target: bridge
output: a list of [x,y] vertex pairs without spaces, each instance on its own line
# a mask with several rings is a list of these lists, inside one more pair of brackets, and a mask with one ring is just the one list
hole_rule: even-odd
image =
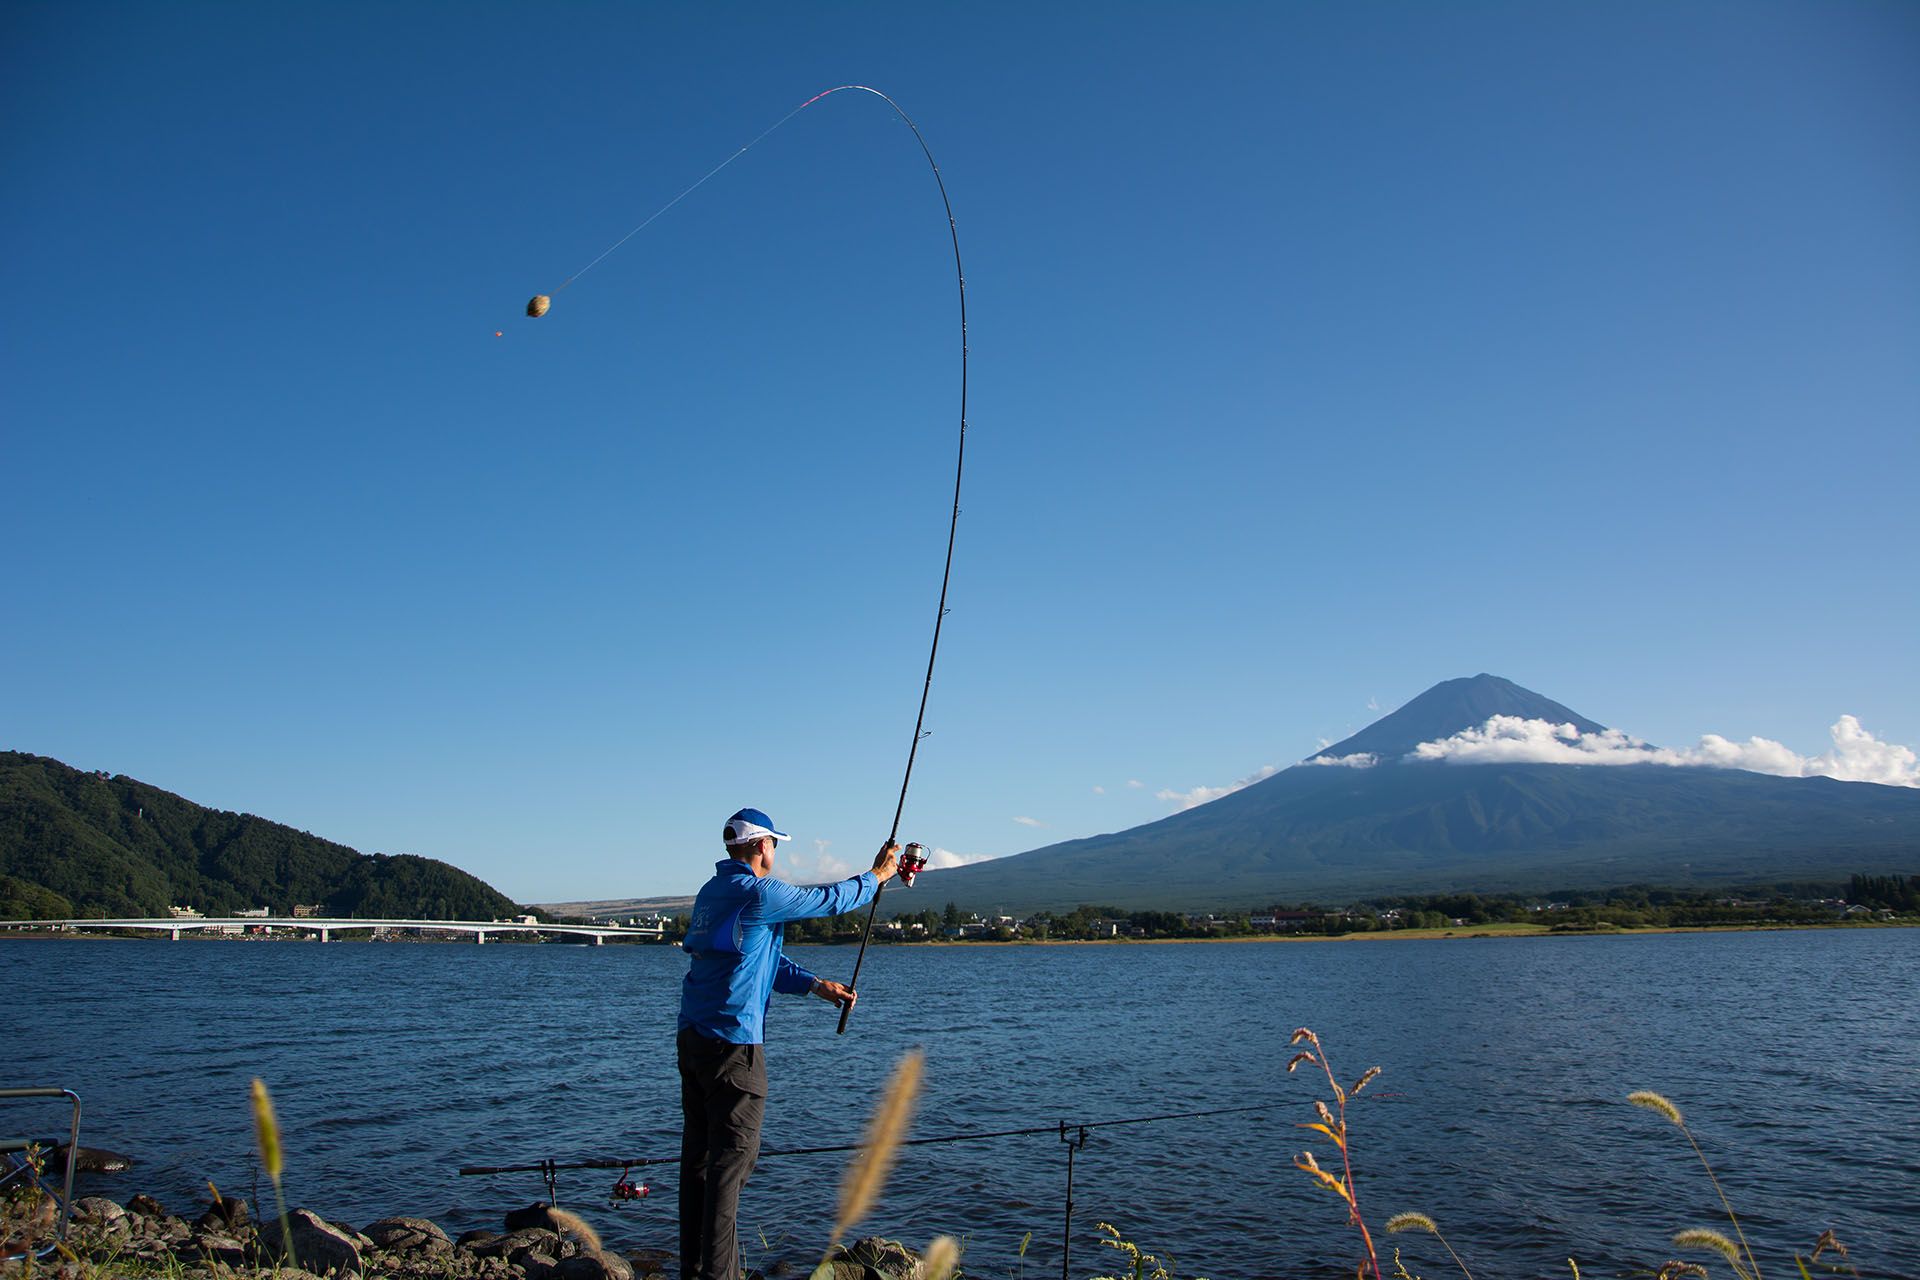
[[435,931],[473,934],[476,945],[485,943],[488,936],[508,933],[565,934],[590,938],[593,945],[603,945],[609,938],[659,942],[665,939],[665,924],[648,926],[405,919],[323,918],[296,916],[190,917],[0,921],[0,929],[42,929],[52,927],[70,931],[146,931],[164,933],[177,942],[185,932],[213,929],[224,933],[260,929],[299,931],[318,934],[320,942],[328,942],[333,932],[377,930]]

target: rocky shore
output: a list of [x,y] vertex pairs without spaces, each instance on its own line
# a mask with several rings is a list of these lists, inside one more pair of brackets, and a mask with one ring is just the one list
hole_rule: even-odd
[[[192,1220],[173,1214],[151,1196],[135,1195],[123,1205],[98,1195],[77,1200],[66,1246],[36,1261],[21,1255],[22,1246],[49,1243],[54,1223],[50,1200],[27,1207],[16,1205],[0,1225],[0,1277],[31,1276],[59,1280],[108,1280],[120,1277],[165,1277],[169,1280],[321,1280],[374,1280],[667,1280],[676,1270],[669,1255],[646,1251],[623,1254],[604,1248],[590,1224],[574,1214],[537,1204],[505,1214],[500,1230],[474,1230],[452,1238],[431,1220],[415,1217],[386,1217],[357,1230],[301,1208],[289,1212],[286,1233],[276,1215],[259,1222],[244,1199],[219,1198]],[[828,1264],[834,1280],[920,1280],[924,1272],[918,1254],[900,1244],[875,1237],[835,1250]],[[775,1266],[769,1279],[809,1274],[812,1258],[797,1268]]]

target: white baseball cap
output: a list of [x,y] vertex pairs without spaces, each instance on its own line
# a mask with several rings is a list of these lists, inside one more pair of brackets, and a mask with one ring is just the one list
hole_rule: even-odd
[[738,811],[728,819],[723,831],[725,844],[729,847],[752,842],[763,837],[771,837],[777,841],[791,840],[790,834],[775,829],[770,818],[765,812],[750,807]]

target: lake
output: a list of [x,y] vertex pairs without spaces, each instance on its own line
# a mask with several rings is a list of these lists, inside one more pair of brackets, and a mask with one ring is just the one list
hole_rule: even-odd
[[[1292,1166],[1325,1079],[1284,1070],[1294,1027],[1315,1028],[1344,1081],[1385,1068],[1350,1112],[1359,1196],[1389,1272],[1393,1245],[1429,1280],[1452,1269],[1432,1237],[1384,1234],[1385,1218],[1404,1209],[1430,1214],[1477,1273],[1519,1275],[1615,1275],[1675,1256],[1667,1236],[1683,1226],[1727,1227],[1712,1189],[1679,1131],[1623,1099],[1637,1088],[1662,1092],[1685,1112],[1770,1275],[1795,1275],[1790,1254],[1832,1227],[1866,1274],[1920,1277],[1920,931],[1884,929],[1521,939],[877,948],[868,954],[860,1005],[844,1038],[823,1001],[776,998],[769,1026],[769,1148],[853,1142],[899,1055],[923,1045],[929,1066],[915,1137],[1270,1103],[1270,1111],[1096,1131],[1076,1159],[1075,1276],[1112,1272],[1123,1260],[1097,1245],[1096,1220],[1110,1221],[1185,1277],[1351,1276],[1358,1247],[1337,1200]],[[258,1074],[271,1086],[283,1125],[289,1202],[359,1226],[393,1212],[429,1216],[457,1234],[543,1196],[537,1174],[461,1179],[458,1165],[674,1154],[680,1125],[672,1037],[684,957],[670,947],[77,940],[0,941],[8,1078],[0,1084],[70,1086],[86,1100],[81,1141],[134,1155],[137,1169],[89,1183],[117,1200],[147,1190],[177,1212],[203,1199],[208,1178],[230,1194],[272,1198],[254,1160],[247,1085]],[[1055,1135],[909,1149],[868,1229],[919,1246],[937,1232],[964,1237],[970,1275],[1057,1276],[1066,1152]],[[844,1156],[765,1159],[742,1201],[746,1260],[811,1265],[830,1228]],[[655,1197],[614,1210],[605,1203],[612,1172],[562,1174],[559,1194],[621,1248],[674,1245],[674,1167],[650,1171]],[[844,981],[852,948],[793,948],[800,964]],[[27,1123],[15,1104],[0,1127],[54,1132],[57,1113]]]

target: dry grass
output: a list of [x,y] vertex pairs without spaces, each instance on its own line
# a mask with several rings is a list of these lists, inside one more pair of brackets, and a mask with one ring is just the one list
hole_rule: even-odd
[[851,1226],[870,1212],[884,1186],[911,1121],[924,1068],[924,1053],[916,1048],[905,1055],[895,1069],[888,1088],[870,1120],[861,1152],[850,1162],[843,1176],[836,1222],[829,1242],[829,1249],[840,1241]]
[[1310,1048],[1296,1052],[1285,1068],[1290,1074],[1303,1062],[1321,1067],[1334,1098],[1333,1109],[1318,1099],[1314,1103],[1317,1121],[1296,1126],[1316,1132],[1332,1142],[1341,1154],[1342,1173],[1337,1175],[1322,1168],[1311,1151],[1303,1152],[1295,1161],[1295,1167],[1307,1173],[1317,1182],[1340,1197],[1347,1206],[1349,1222],[1359,1232],[1365,1251],[1365,1262],[1361,1269],[1362,1277],[1370,1270],[1375,1280],[1381,1280],[1378,1256],[1369,1230],[1359,1208],[1350,1157],[1346,1109],[1349,1100],[1381,1073],[1377,1066],[1366,1071],[1350,1089],[1343,1088],[1336,1079],[1320,1040],[1312,1030],[1302,1027],[1294,1032],[1289,1043],[1294,1046],[1306,1041]]

